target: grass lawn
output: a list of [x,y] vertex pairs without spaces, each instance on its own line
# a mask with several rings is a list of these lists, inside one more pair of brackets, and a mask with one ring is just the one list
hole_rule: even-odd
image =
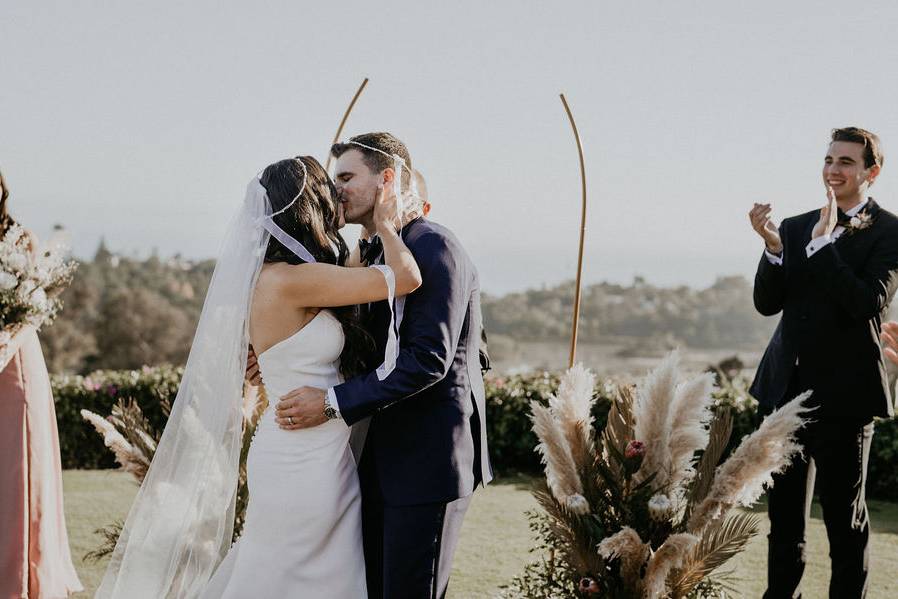
[[[454,599],[492,598],[498,587],[520,571],[522,565],[533,556],[528,552],[532,542],[523,512],[535,506],[527,479],[504,479],[477,493],[466,518],[455,563],[449,598]],[[86,592],[76,597],[92,597],[106,564],[88,564],[81,561],[81,556],[96,546],[99,539],[92,534],[93,530],[125,516],[136,489],[129,475],[113,471],[65,471],[64,476],[66,514],[73,557]],[[898,571],[898,504],[870,501],[872,525],[870,599],[898,598],[898,579],[893,574]],[[804,596],[809,599],[826,598],[829,573],[826,536],[819,509],[815,506],[809,531],[809,561],[804,580]],[[760,597],[766,585],[766,530],[762,530],[745,552],[729,565],[746,597]],[[757,509],[765,526],[764,506]]]

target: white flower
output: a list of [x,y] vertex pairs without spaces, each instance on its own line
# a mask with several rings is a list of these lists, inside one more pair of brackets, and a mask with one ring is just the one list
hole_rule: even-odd
[[667,496],[662,494],[656,494],[648,501],[648,507],[650,516],[653,520],[660,521],[668,520],[671,515],[673,507],[671,502]]
[[13,289],[17,285],[18,281],[17,277],[13,274],[5,271],[0,271],[0,290],[9,290]]
[[849,221],[850,226],[856,228],[860,226],[861,222],[862,222],[860,218],[856,216],[853,216]]
[[4,241],[10,245],[14,245],[22,238],[24,234],[24,230],[22,226],[18,224],[14,224],[9,229],[4,237]]
[[19,297],[23,300],[27,301],[30,297],[36,286],[35,282],[31,279],[25,279],[19,286],[17,293]]
[[583,515],[589,513],[589,504],[583,495],[578,494],[574,494],[566,497],[566,507],[573,513]]
[[44,289],[38,286],[31,295],[30,300],[31,304],[40,310],[45,310],[48,306],[48,298]]
[[22,253],[12,253],[4,258],[4,262],[14,271],[22,271],[28,266],[28,258]]

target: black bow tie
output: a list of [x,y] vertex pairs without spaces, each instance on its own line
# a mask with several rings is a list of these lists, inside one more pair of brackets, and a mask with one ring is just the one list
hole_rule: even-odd
[[844,212],[840,209],[837,209],[837,226],[841,226],[846,227],[848,226],[852,217],[849,216]]
[[360,257],[365,264],[370,265],[383,253],[383,249],[382,240],[376,235],[369,240],[359,239]]

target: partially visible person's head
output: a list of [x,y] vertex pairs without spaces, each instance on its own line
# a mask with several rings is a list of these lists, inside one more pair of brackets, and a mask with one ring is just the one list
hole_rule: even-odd
[[0,238],[2,238],[8,230],[15,222],[8,213],[8,205],[9,189],[1,171],[0,173]]
[[874,182],[881,170],[883,163],[883,155],[879,138],[871,132],[856,127],[833,129],[822,172],[824,183],[832,188],[837,199],[848,199],[863,195]]
[[[305,177],[305,185],[298,199],[287,210],[273,217],[276,224],[289,235],[299,241],[313,255],[317,262],[344,265],[349,253],[347,246],[339,231],[343,224],[342,208],[336,200],[336,189],[322,166],[313,157],[304,156],[279,161],[265,168],[259,180],[266,190],[273,212],[278,212],[290,204],[299,193]],[[346,339],[340,360],[341,373],[347,377],[362,373],[368,368],[368,362],[374,347],[372,339],[360,324],[358,306],[345,306],[332,309],[341,324]],[[283,262],[291,264],[302,264],[302,260],[275,238],[270,237],[264,258],[267,263]]]
[[[346,143],[337,143],[332,146],[331,153],[336,159],[335,178],[335,185],[344,208],[346,223],[363,223],[371,220],[378,186],[392,184],[395,176],[394,155],[399,156],[404,162],[401,180],[401,189],[406,193],[410,187],[412,164],[412,160],[406,145],[390,133],[378,132],[354,136]],[[407,210],[415,207],[406,205]]]
[[432,207],[429,200],[426,181],[421,172],[417,170],[414,170],[414,178],[418,196],[420,199],[422,213],[425,217],[429,215]]

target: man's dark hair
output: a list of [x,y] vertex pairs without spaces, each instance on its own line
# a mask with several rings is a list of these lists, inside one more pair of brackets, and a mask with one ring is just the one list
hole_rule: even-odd
[[[395,167],[391,155],[397,155],[402,158],[405,164],[402,175],[402,188],[408,188],[412,166],[410,154],[405,144],[393,135],[386,132],[374,132],[358,135],[350,138],[348,143],[336,143],[331,148],[331,153],[336,159],[349,150],[357,150],[362,154],[364,162],[372,172],[379,173],[386,169]],[[380,152],[363,147],[352,142],[375,148],[382,151]]]
[[857,143],[864,146],[864,158],[865,168],[869,168],[874,165],[883,166],[883,154],[879,137],[873,133],[864,129],[856,127],[845,127],[845,128],[832,129],[831,142],[841,141]]

